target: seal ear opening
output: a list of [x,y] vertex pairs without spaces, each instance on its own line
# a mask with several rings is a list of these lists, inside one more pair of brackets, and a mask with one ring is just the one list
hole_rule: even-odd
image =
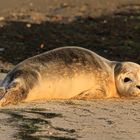
[[5,87],[0,87],[0,101],[2,99],[6,92],[6,91]]
[[114,72],[115,76],[119,75],[121,71],[123,66],[122,65],[121,63],[117,63],[114,69]]

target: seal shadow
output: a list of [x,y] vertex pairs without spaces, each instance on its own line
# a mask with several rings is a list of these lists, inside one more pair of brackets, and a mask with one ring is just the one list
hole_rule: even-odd
[[[75,140],[77,139],[70,136],[70,135],[75,133],[76,131],[73,129],[67,129],[59,127],[56,127],[52,126],[51,121],[54,121],[50,119],[52,119],[60,117],[63,117],[62,114],[50,112],[44,112],[47,110],[43,109],[37,109],[32,108],[28,109],[17,109],[19,110],[13,109],[4,109],[0,110],[0,113],[6,114],[6,115],[10,116],[6,121],[6,125],[9,125],[17,129],[18,130],[16,134],[15,133],[14,138],[18,139],[27,140],[39,140],[42,138],[48,139],[51,140],[60,140],[58,139],[65,140]],[[60,134],[63,133],[63,136]]]

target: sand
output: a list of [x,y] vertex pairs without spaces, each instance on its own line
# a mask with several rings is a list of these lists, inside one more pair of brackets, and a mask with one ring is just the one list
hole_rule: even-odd
[[[126,140],[139,140],[140,136],[140,108],[139,99],[125,99],[121,100],[110,99],[106,100],[90,100],[86,101],[78,100],[72,100],[50,101],[39,101],[27,103],[22,103],[18,105],[11,105],[6,107],[0,108],[0,139],[4,140],[25,139],[41,140],[45,139],[56,140],[60,139],[71,140],[79,139],[82,140]],[[5,75],[1,76],[1,78]]]

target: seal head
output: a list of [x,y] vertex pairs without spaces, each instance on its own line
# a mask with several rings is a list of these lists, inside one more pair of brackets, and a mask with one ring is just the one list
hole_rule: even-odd
[[116,86],[117,90],[121,97],[125,96],[126,97],[135,97],[139,96],[140,98],[140,65],[137,64],[132,62],[124,62],[116,64],[115,71],[115,78]]

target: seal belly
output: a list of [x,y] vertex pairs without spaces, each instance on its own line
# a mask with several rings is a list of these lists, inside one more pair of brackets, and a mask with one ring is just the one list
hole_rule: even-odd
[[73,97],[81,93],[86,90],[86,91],[89,90],[93,89],[94,86],[95,88],[97,84],[96,81],[95,77],[92,73],[92,75],[78,75],[71,78],[49,79],[45,80],[43,79],[39,81],[39,84],[34,87],[29,93],[26,100],[24,101],[28,101],[42,99],[68,99]]

